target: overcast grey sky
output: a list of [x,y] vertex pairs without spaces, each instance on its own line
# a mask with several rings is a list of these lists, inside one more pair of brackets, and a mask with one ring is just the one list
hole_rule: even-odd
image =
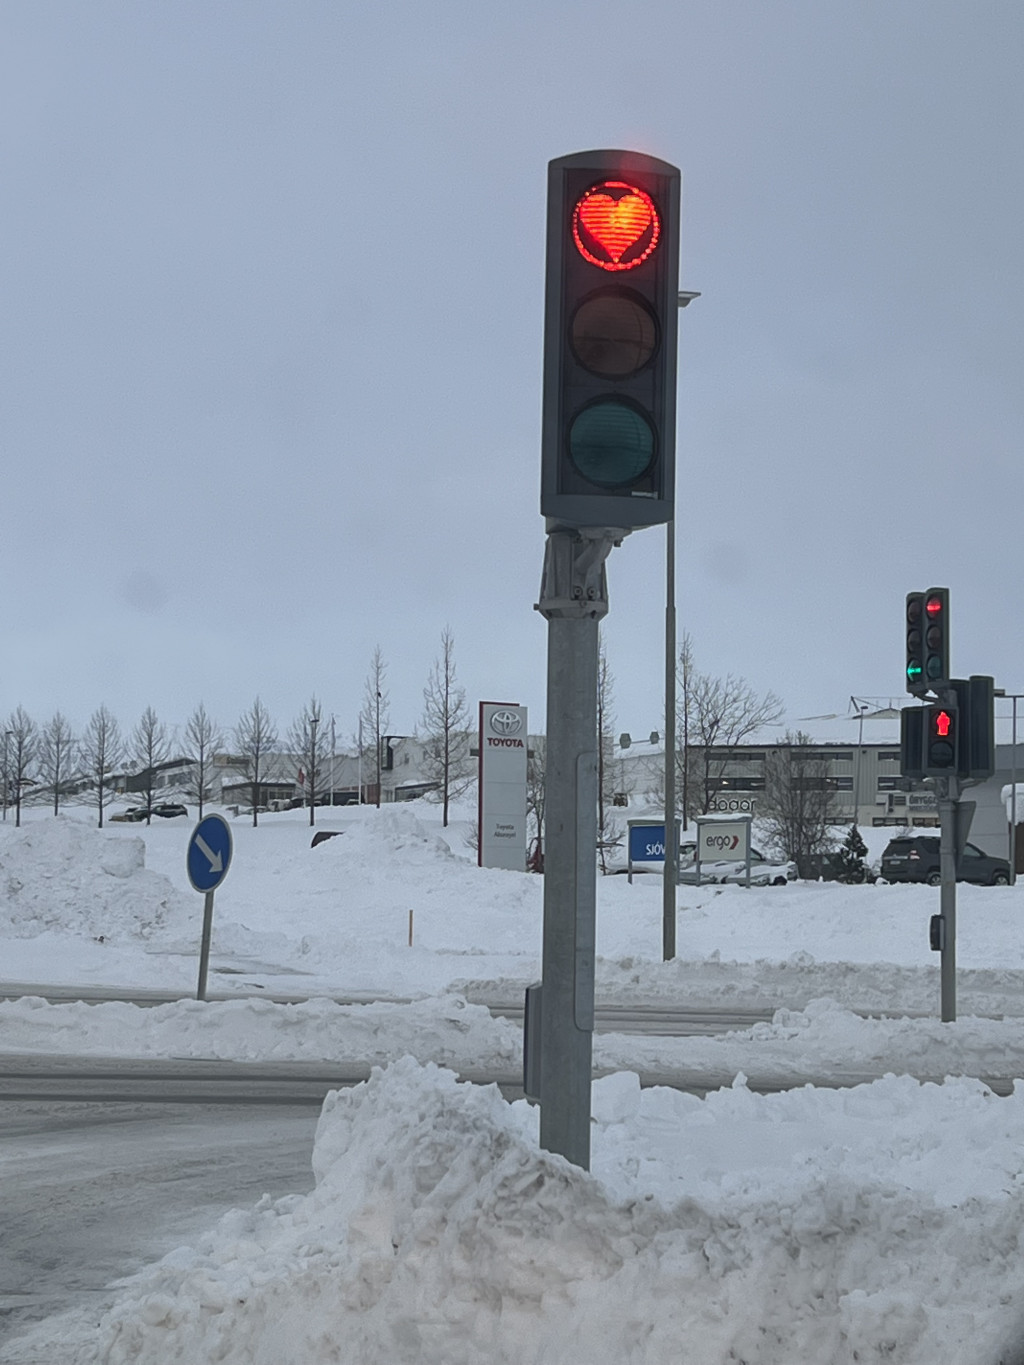
[[[535,610],[544,541],[538,501],[546,161],[588,147],[637,147],[683,168],[682,284],[703,294],[680,318],[678,597],[700,667],[779,692],[790,716],[844,710],[849,696],[902,695],[904,593],[936,584],[952,588],[953,669],[1024,692],[1024,636],[1018,618],[1022,492],[1024,7],[1008,2],[776,0],[524,0],[504,6],[446,1],[121,3],[0,0],[0,628],[0,711],[22,704],[41,720],[59,706],[79,724],[103,701],[128,726],[151,704],[166,721],[183,721],[199,699],[228,726],[259,692],[283,729],[314,690],[345,734],[353,730],[374,645],[388,660],[393,730],[411,730],[446,622],[469,697],[523,702],[543,728],[546,626]],[[605,627],[620,729],[661,728],[664,532],[635,533],[608,561],[612,608]]]

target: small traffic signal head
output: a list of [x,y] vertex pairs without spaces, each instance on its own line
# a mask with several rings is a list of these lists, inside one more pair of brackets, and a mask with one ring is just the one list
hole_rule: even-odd
[[933,688],[948,681],[950,677],[949,656],[949,590],[944,588],[931,588],[923,596],[924,675],[927,686]]
[[550,163],[549,178],[541,512],[557,525],[634,528],[668,521],[674,514],[674,444],[680,176],[676,167],[636,152],[598,151],[564,157]]

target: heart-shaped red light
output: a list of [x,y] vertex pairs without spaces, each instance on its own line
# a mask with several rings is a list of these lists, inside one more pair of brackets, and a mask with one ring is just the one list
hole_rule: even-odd
[[640,264],[655,249],[660,233],[660,223],[653,201],[644,191],[623,182],[608,181],[590,190],[578,202],[574,211],[573,232],[577,247],[588,261],[607,270],[626,270]]

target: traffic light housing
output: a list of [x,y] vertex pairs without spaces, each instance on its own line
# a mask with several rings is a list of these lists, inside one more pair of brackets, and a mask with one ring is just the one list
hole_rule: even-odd
[[677,167],[638,152],[601,150],[561,157],[549,163],[548,194],[541,511],[555,526],[632,529],[666,522],[674,516],[675,411],[676,393],[680,178]]
[[907,691],[920,697],[949,682],[950,673],[949,654],[949,590],[945,588],[931,588],[924,592],[907,593],[905,623],[906,645],[906,663],[905,678]]
[[964,779],[987,779],[995,772],[994,679],[990,676],[972,675],[969,680],[954,680],[952,685],[957,694],[960,717],[959,776]]
[[925,775],[924,766],[924,727],[922,723],[924,711],[921,707],[905,707],[900,711],[901,732],[900,771],[904,778],[921,778]]

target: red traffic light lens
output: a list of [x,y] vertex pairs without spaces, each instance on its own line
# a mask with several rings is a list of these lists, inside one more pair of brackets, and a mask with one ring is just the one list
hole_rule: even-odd
[[642,264],[656,250],[661,234],[660,217],[652,199],[644,190],[622,181],[607,180],[589,189],[577,202],[573,210],[572,227],[574,241],[582,256],[593,265],[608,271],[625,271]]
[[947,738],[950,734],[952,722],[949,713],[945,711],[939,711],[934,717],[936,734],[942,738]]
[[925,606],[925,610],[930,618],[934,618],[942,611],[943,607],[942,599],[936,596],[926,598]]

